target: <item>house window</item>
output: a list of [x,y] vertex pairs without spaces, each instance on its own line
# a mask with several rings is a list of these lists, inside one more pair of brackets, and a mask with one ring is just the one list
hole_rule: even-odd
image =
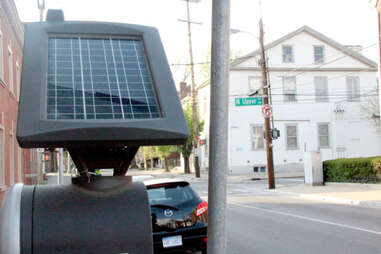
[[0,187],[5,185],[5,159],[4,161],[5,155],[4,157],[5,151],[5,141],[4,130],[1,126],[0,129]]
[[22,182],[22,150],[19,146],[18,149],[18,182]]
[[289,124],[291,125],[286,125],[286,148],[290,150],[298,149],[297,131],[297,125],[293,125]]
[[250,76],[249,79],[249,93],[255,93],[253,92],[258,91],[257,95],[260,95],[260,97],[263,93],[263,88],[262,90],[263,85],[262,82],[262,78],[258,76]]
[[360,86],[359,77],[357,76],[347,76],[346,80],[347,86],[347,100],[350,101],[360,101]]
[[295,102],[296,100],[296,77],[283,77],[283,87],[284,101],[287,102]]
[[282,45],[282,54],[283,62],[285,63],[289,63],[294,62],[293,49],[294,48],[290,45]]
[[4,64],[3,47],[3,35],[0,29],[0,79],[3,83],[4,84],[5,84],[4,79]]
[[17,99],[19,102],[20,90],[20,67],[18,61],[16,61],[16,78],[17,94]]
[[315,64],[319,64],[324,63],[325,59],[324,59],[325,57],[324,46],[318,45],[319,46],[314,46],[314,62]]
[[15,160],[14,149],[15,151],[14,142],[14,136],[12,133],[10,136],[10,169],[10,185],[11,187],[14,183],[15,174],[14,169],[15,171]]
[[263,125],[250,125],[251,139],[251,150],[259,150],[264,149],[264,138],[263,133],[264,129]]
[[14,88],[13,71],[13,54],[11,49],[9,45],[8,49],[9,57],[8,59],[9,63],[8,61],[9,69],[9,84],[10,88],[9,88],[11,93],[14,94]]
[[319,123],[318,126],[318,132],[319,144],[319,148],[329,148],[330,144],[329,135],[329,124],[327,123]]
[[318,102],[327,102],[329,101],[328,92],[328,78],[323,76],[318,76],[320,77],[314,77],[315,93],[315,101]]

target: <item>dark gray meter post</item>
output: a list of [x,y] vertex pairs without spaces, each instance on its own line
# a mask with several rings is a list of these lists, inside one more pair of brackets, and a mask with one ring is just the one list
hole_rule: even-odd
[[160,38],[155,28],[136,25],[95,22],[65,22],[51,16],[50,23],[48,14],[48,22],[26,23],[22,80],[17,133],[17,138],[22,148],[30,148],[40,147],[51,148],[62,147],[67,148],[80,171],[89,171],[99,168],[114,168],[114,175],[124,175],[139,146],[146,145],[167,145],[184,143],[189,133]]

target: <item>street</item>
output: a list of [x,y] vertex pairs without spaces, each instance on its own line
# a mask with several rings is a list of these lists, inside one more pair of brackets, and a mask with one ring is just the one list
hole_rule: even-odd
[[[228,207],[227,212],[228,248],[227,253],[231,254],[276,253],[296,254],[301,253],[343,253],[347,254],[370,253],[381,253],[381,209],[336,204],[297,198],[289,195],[280,195],[266,190],[266,181],[252,181],[232,182],[228,183]],[[194,188],[203,198],[207,198],[207,181],[196,181],[191,183]],[[300,179],[277,179],[277,185],[289,185],[300,183]]]

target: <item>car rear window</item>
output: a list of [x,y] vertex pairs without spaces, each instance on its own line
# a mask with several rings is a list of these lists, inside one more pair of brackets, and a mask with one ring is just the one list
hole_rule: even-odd
[[150,205],[162,204],[163,205],[175,206],[175,207],[197,198],[198,197],[189,185],[188,183],[176,183],[160,184],[151,186],[147,186],[148,197]]

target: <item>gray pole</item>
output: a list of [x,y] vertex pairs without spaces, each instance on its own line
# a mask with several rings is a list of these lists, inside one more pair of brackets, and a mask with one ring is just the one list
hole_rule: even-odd
[[58,151],[59,149],[59,158],[58,175],[58,184],[63,184],[63,167],[64,169],[63,163],[64,157],[63,159],[64,153],[63,148],[59,148]]
[[208,253],[213,254],[226,254],[226,247],[226,189],[228,166],[228,149],[227,145],[228,133],[228,110],[229,102],[228,98],[229,88],[229,53],[230,19],[230,0],[213,0],[212,21],[212,44],[211,67],[211,106],[210,129],[210,162],[208,198],[209,205],[208,228]]
[[[40,17],[40,22],[43,22],[43,13],[45,6],[45,0],[44,0],[41,2],[38,0],[37,0],[37,4],[39,9]],[[45,176],[46,172],[46,168],[45,155],[46,150],[44,149],[43,148],[42,157],[42,170],[41,168],[43,176]]]
[[37,4],[39,9],[40,15],[40,22],[43,22],[43,15],[45,7],[45,0],[37,0]]

